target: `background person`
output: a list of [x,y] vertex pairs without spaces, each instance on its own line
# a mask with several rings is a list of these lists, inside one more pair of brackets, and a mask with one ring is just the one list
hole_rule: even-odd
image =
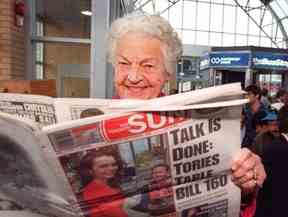
[[288,132],[287,128],[283,128],[279,128],[281,135],[272,141],[270,145],[263,146],[263,150],[262,159],[264,165],[267,172],[267,179],[264,184],[259,193],[257,200],[257,208],[255,217],[286,216],[287,208],[287,202],[288,189],[287,185],[288,181],[288,175],[286,171],[286,166],[288,163]]
[[253,124],[254,115],[259,112],[267,112],[268,109],[265,106],[261,101],[261,88],[255,85],[251,85],[247,87],[246,86],[245,91],[247,92],[248,100],[249,98],[249,103],[244,105],[242,113],[245,127],[245,132],[244,137],[242,141],[242,147],[245,147],[250,148],[254,141],[256,134],[256,129],[254,125]]
[[271,145],[272,141],[274,140],[280,136],[279,131],[278,123],[277,119],[277,115],[275,111],[271,111],[267,113],[261,113],[255,114],[255,118],[254,123],[255,121],[256,130],[257,136],[256,134],[255,140],[252,147],[253,152],[254,152],[262,158],[263,150],[264,146]]
[[272,108],[277,110],[278,112],[284,104],[285,98],[286,96],[284,95],[287,95],[287,91],[283,89],[280,89],[276,94],[276,102],[272,104],[271,105]]
[[[150,99],[162,96],[161,91],[164,85],[171,77],[175,72],[177,60],[180,58],[182,51],[182,44],[177,34],[166,20],[160,16],[152,15],[132,14],[118,19],[113,22],[108,37],[108,56],[115,69],[114,79],[114,83],[118,98],[125,99],[133,98],[136,99]],[[242,149],[235,157],[231,167],[233,179],[234,183],[240,187],[248,205],[242,208],[242,216],[254,216],[254,210],[249,206],[255,197],[257,190],[264,182],[266,175],[263,166],[259,157],[247,149]]]
[[278,118],[279,128],[283,129],[282,130],[282,132],[288,132],[288,92],[284,92],[286,93],[282,96],[283,103],[284,103],[280,110],[279,110],[278,114]]

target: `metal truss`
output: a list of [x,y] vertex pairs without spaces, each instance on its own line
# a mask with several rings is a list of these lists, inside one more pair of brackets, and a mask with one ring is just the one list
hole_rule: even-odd
[[[249,3],[256,0],[233,0],[239,8],[241,8],[250,19],[259,29],[265,36],[270,39],[274,46],[279,48],[280,47],[279,43],[283,43],[283,41],[279,41],[279,37],[283,38],[287,48],[288,46],[288,36],[286,31],[282,23],[280,18],[278,17],[276,12],[268,5],[274,0],[259,0],[259,7],[251,7]],[[166,6],[159,11],[159,7],[157,7],[157,1],[159,4],[159,0],[121,0],[126,3],[126,5],[130,4],[130,9],[133,8],[132,10],[135,11],[147,12],[146,8],[150,8],[151,12],[154,14],[162,14],[168,10],[181,0],[162,0],[162,3],[166,1],[167,2]],[[275,20],[274,23],[267,24],[263,23],[264,17],[269,15],[270,12]],[[276,27],[273,36],[271,36],[271,31],[267,32],[267,27],[272,25]],[[259,16],[255,17],[255,13],[253,14],[254,11],[259,9],[262,11],[260,19],[259,20]]]
[[161,8],[161,11],[159,11],[159,8],[157,6],[157,0],[134,0],[134,3],[133,3],[135,7],[134,8],[135,11],[140,11],[145,12],[145,10],[143,10],[143,8],[149,5],[153,9],[153,13],[156,14],[162,14],[168,10],[172,7],[181,0],[166,0],[167,4],[167,7]]
[[[268,4],[272,1],[270,0],[259,0],[262,4],[258,7],[249,7],[249,4],[250,0],[246,0],[246,1],[245,5],[242,0],[241,3],[242,1],[241,5],[238,0],[234,0],[234,1],[246,14],[259,28],[261,32],[263,32],[264,35],[269,38],[274,45],[278,48],[279,48],[279,43],[284,42],[282,41],[277,41],[279,31],[277,30],[280,30],[284,38],[285,44],[286,42],[286,47],[288,47],[288,40],[287,33],[285,30],[281,21],[275,12]],[[272,23],[267,25],[276,25],[276,29],[275,34],[273,37],[264,29],[268,26],[263,24],[264,17],[267,15],[267,10],[270,11],[270,12],[276,21],[276,23]],[[259,8],[262,9],[263,13],[261,15],[260,20],[259,17],[254,17],[252,11]]]

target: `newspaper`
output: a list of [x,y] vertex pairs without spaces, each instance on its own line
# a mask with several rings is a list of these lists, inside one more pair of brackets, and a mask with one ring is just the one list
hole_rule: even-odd
[[223,101],[225,97],[229,97],[241,94],[239,90],[239,84],[231,84],[223,85],[220,87],[214,87],[202,89],[197,91],[193,91],[154,99],[148,101],[146,100],[138,100],[104,99],[70,98],[54,98],[46,96],[24,94],[0,93],[0,112],[2,112],[14,115],[20,118],[29,119],[41,126],[47,126],[53,124],[92,116],[117,113],[140,108],[149,107],[150,110],[153,106],[156,111],[158,110],[160,105],[164,106],[168,105],[179,106],[183,105],[204,103],[206,101],[212,102],[212,100],[219,101]]
[[[247,101],[240,98],[242,93],[239,83],[228,87],[233,91],[227,91],[227,86],[214,88],[210,95],[204,90],[170,96],[148,101],[134,101],[119,100],[109,104],[109,100],[100,101],[107,103],[101,108],[108,112],[102,115],[45,126],[41,130],[34,125],[1,113],[0,118],[0,124],[7,126],[7,121],[11,125],[5,132],[1,132],[1,137],[9,137],[11,141],[17,144],[19,159],[23,156],[31,161],[31,167],[25,168],[31,180],[25,180],[25,185],[15,185],[14,172],[13,167],[20,167],[20,171],[24,170],[21,163],[12,163],[15,150],[7,149],[5,145],[0,145],[2,156],[12,155],[10,162],[13,168],[8,168],[1,179],[0,192],[25,209],[48,216],[81,216],[85,217],[120,216],[136,217],[147,216],[216,216],[225,216],[232,217],[239,216],[240,202],[240,190],[231,181],[231,162],[233,157],[240,148],[240,117],[241,105]],[[67,108],[75,108],[82,105],[66,99],[71,104]],[[96,106],[96,101],[91,102],[90,107]],[[27,177],[20,174],[19,180]],[[35,204],[31,206],[31,200],[36,200]],[[204,97],[196,98],[198,94]],[[41,160],[41,165],[36,163]]]

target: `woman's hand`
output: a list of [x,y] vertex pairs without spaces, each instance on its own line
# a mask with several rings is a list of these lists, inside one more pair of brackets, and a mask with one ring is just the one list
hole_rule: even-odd
[[256,192],[258,188],[262,186],[266,178],[266,173],[264,169],[264,167],[259,156],[253,153],[248,149],[247,148],[243,148],[237,155],[234,159],[232,165],[232,181],[238,186],[239,186],[244,194]]

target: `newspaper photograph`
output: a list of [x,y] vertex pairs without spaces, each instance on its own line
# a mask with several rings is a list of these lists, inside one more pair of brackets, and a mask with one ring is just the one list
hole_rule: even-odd
[[209,216],[216,217],[225,216],[234,217],[239,215],[240,209],[240,190],[231,181],[230,169],[232,158],[240,148],[240,115],[241,107],[237,106],[208,108],[161,112],[132,112],[105,118],[89,118],[90,123],[76,124],[69,127],[48,128],[44,129],[49,138],[71,187],[73,193],[82,211],[84,216],[95,217],[108,215],[115,216]]

